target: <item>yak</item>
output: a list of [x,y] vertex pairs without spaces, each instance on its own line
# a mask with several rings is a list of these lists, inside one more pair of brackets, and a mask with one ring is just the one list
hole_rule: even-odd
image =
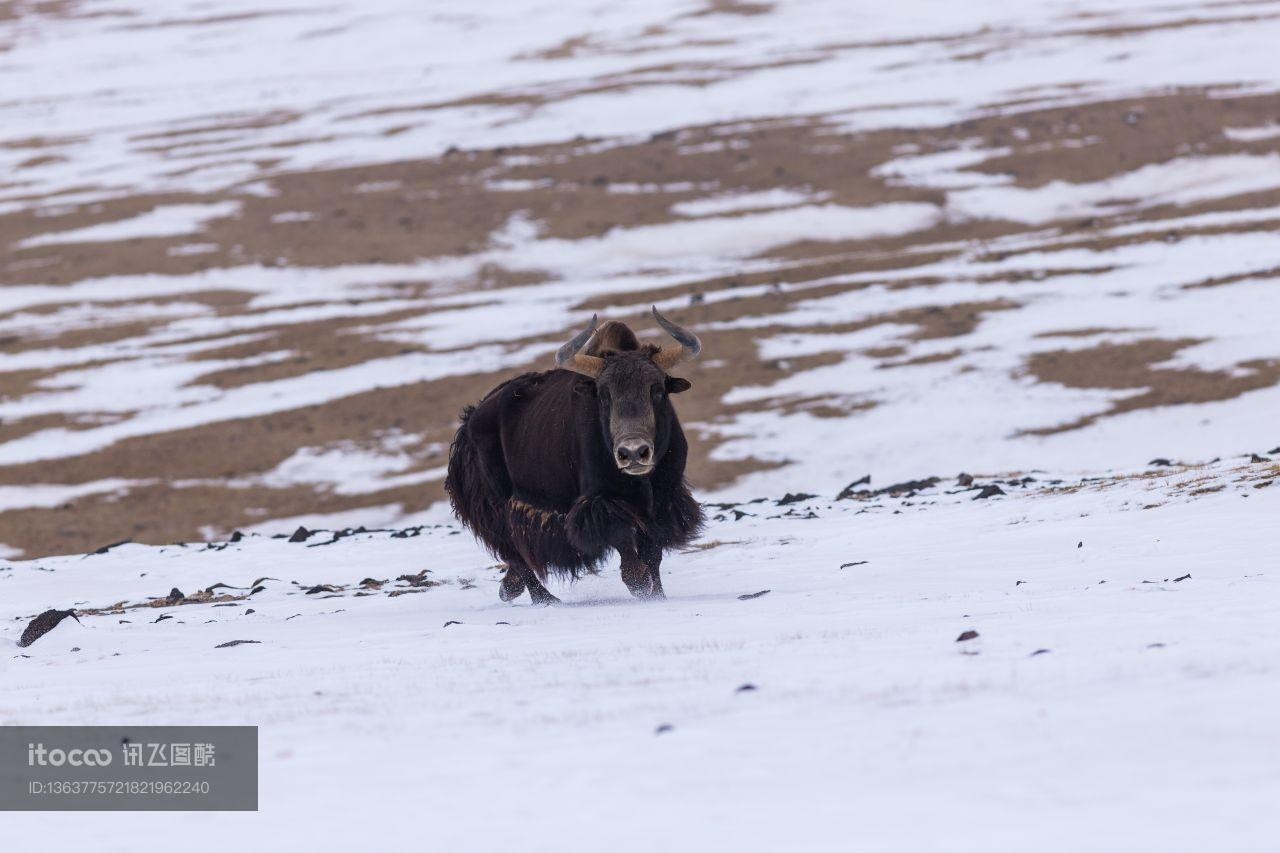
[[667,373],[679,363],[697,357],[702,347],[697,336],[663,317],[654,307],[652,316],[676,343],[662,346],[641,343],[626,323],[611,321],[597,327],[597,318],[558,350],[555,370],[522,374],[495,387],[476,405],[465,409],[450,450],[445,486],[455,515],[507,567],[499,590],[502,601],[513,601],[527,589],[534,604],[545,605],[560,601],[543,586],[549,571],[576,579],[584,572],[594,572],[612,550],[620,554],[622,578],[632,594],[641,599],[665,598],[659,569],[664,552],[690,543],[703,528],[703,515],[684,478],[688,446],[670,397],[691,388],[690,382]]

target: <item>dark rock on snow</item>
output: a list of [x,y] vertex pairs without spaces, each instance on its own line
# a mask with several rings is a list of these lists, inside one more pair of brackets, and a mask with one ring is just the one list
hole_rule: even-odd
[[73,609],[63,610],[50,609],[45,611],[34,618],[25,629],[18,642],[18,646],[22,648],[28,647],[38,639],[53,629],[66,618],[70,617],[80,622]]

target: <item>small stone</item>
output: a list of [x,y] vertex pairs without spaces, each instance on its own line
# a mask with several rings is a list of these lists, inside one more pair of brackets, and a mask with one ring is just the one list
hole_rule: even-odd
[[18,641],[17,645],[22,648],[28,647],[45,634],[52,630],[66,618],[70,617],[80,622],[73,609],[62,611],[51,609],[43,612],[31,620]]

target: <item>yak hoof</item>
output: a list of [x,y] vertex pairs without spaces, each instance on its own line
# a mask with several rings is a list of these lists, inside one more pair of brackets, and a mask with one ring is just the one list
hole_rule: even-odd
[[621,572],[622,579],[633,596],[644,599],[652,593],[654,586],[653,578],[647,567],[641,564],[624,562]]
[[540,595],[535,595],[531,593],[532,604],[535,606],[548,606],[560,604],[561,600],[557,597],[544,590]]
[[642,580],[638,581],[634,584],[628,584],[628,588],[634,597],[642,599],[646,599],[654,597],[653,583],[651,578],[647,577]]
[[499,592],[500,599],[504,602],[511,602],[520,596],[525,590],[525,582],[514,572],[509,571],[502,581]]

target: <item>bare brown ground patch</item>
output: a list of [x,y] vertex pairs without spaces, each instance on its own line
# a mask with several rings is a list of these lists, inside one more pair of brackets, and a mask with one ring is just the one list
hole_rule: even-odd
[[38,390],[38,384],[41,380],[57,374],[57,370],[36,368],[10,371],[0,373],[0,400],[18,399]]
[[152,22],[127,24],[119,28],[123,30],[142,30],[179,27],[203,27],[214,25],[227,24],[259,19],[279,17],[289,17],[308,14],[310,10],[302,9],[283,9],[269,10],[183,18],[170,18]]
[[923,355],[898,361],[887,362],[879,365],[879,369],[887,369],[941,363],[952,360],[962,355],[963,351],[959,349]]
[[35,415],[0,422],[0,442],[10,441],[47,430],[66,430],[71,431],[86,430],[112,420],[127,417],[130,413],[98,413],[86,412],[70,416],[56,413]]
[[1280,279],[1280,267],[1269,267],[1253,271],[1223,276],[1215,276],[1195,283],[1184,285],[1185,289],[1196,289],[1216,287],[1247,281]]
[[986,148],[1011,148],[1011,153],[985,161],[971,170],[1010,177],[1016,186],[1034,188],[1055,181],[1089,183],[1183,156],[1236,153],[1259,153],[1280,150],[1280,139],[1248,143],[1227,139],[1223,128],[1269,124],[1280,114],[1280,94],[1215,97],[1199,89],[1183,89],[1168,94],[993,116],[942,129],[918,131],[917,138],[927,148],[944,145],[967,131]]
[[716,15],[734,15],[748,17],[765,15],[773,11],[775,4],[759,2],[747,2],[747,0],[708,0],[704,7],[688,14],[689,17],[702,17]]
[[1248,373],[1239,377],[1228,372],[1155,366],[1174,357],[1179,351],[1201,342],[1194,339],[1163,340],[1150,339],[1126,344],[1101,344],[1090,349],[1057,351],[1033,354],[1027,361],[1027,372],[1039,381],[1057,383],[1071,388],[1137,390],[1141,393],[1114,401],[1108,410],[1064,425],[1027,431],[1027,434],[1047,435],[1088,426],[1101,418],[1143,409],[1227,400],[1248,392],[1280,384],[1280,360],[1250,361],[1237,365]]
[[1034,337],[1044,339],[1065,337],[1070,338],[1092,337],[1107,334],[1119,334],[1136,331],[1134,329],[1099,327],[1087,327],[1076,329],[1058,330],[1039,333]]
[[247,363],[206,373],[190,381],[188,385],[210,385],[223,390],[304,375],[316,371],[332,370],[417,351],[425,351],[425,346],[379,339],[375,334],[361,334],[357,330],[370,324],[385,323],[417,317],[425,313],[421,308],[395,310],[379,315],[308,322],[254,329],[254,340],[206,350],[194,356],[192,360],[250,360],[261,354],[280,351],[287,353],[286,357],[263,364]]

